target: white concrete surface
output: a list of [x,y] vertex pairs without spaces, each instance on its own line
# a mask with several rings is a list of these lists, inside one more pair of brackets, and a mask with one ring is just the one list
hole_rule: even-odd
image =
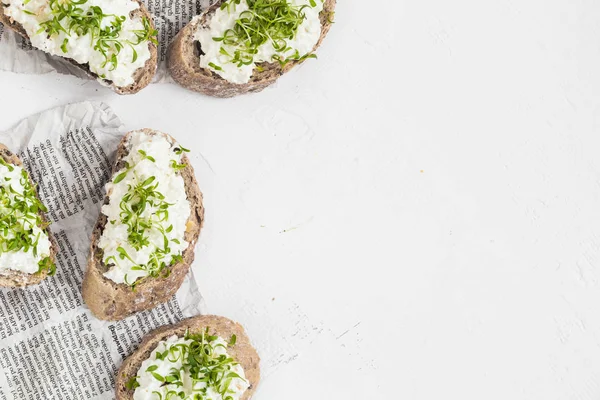
[[210,311],[239,320],[246,326],[263,356],[265,376],[256,400],[344,399],[585,400],[600,399],[600,3],[593,0],[445,0],[360,2],[356,0],[339,0],[337,22],[318,56],[263,93],[230,100],[214,100],[171,85],[154,85],[136,96],[119,97],[93,83],[59,75],[31,76],[0,73],[2,95],[0,129],[6,129],[27,115],[68,102],[90,99],[108,102],[130,128],[151,127],[171,133],[193,150],[192,156],[206,200],[207,222],[200,244],[196,274]]

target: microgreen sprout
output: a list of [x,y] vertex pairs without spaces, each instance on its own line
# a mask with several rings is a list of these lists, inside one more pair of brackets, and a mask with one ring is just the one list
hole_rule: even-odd
[[137,378],[139,377],[135,376],[129,379],[126,384],[126,388],[129,390],[134,390],[138,387],[140,386],[140,385],[137,380]]
[[174,150],[175,154],[180,155],[184,153],[185,152],[190,152],[190,150],[180,145]]
[[212,68],[218,71],[222,71],[223,69],[222,67],[217,65],[212,62],[208,62],[210,63],[208,65]]
[[179,171],[185,168],[187,165],[183,163],[179,164],[176,160],[171,160],[170,163],[171,167],[176,171]]
[[146,159],[152,162],[154,162],[156,161],[154,157],[146,155],[148,154],[143,150],[138,150],[138,152],[141,156],[142,154],[142,160]]

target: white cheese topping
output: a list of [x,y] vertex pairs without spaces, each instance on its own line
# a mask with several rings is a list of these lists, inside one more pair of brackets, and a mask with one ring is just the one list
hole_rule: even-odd
[[195,40],[199,41],[204,54],[200,58],[200,66],[215,72],[223,78],[233,83],[242,84],[249,82],[257,64],[264,62],[276,62],[273,56],[279,56],[284,59],[292,57],[296,54],[303,56],[311,53],[320,37],[322,27],[320,22],[319,15],[323,8],[323,0],[315,0],[316,6],[311,6],[311,0],[288,0],[288,4],[295,6],[307,6],[301,11],[305,14],[305,18],[298,28],[293,39],[286,39],[287,50],[283,52],[278,52],[273,45],[273,41],[268,41],[259,47],[252,63],[245,65],[230,62],[236,49],[212,38],[221,38],[226,31],[234,27],[241,14],[250,9],[247,0],[242,0],[237,5],[233,2],[223,9],[217,9],[210,20],[208,27],[200,26],[194,36]]
[[[38,213],[35,207],[40,203],[34,196],[34,189],[29,181],[26,171],[19,166],[0,163],[0,274],[8,269],[15,270],[30,274],[36,273],[40,270],[39,262],[50,256],[51,243],[47,234],[39,225]],[[13,246],[17,246],[16,251]]]
[[133,284],[137,279],[164,272],[164,268],[176,262],[188,245],[184,238],[190,213],[190,205],[186,195],[184,181],[179,172],[181,168],[181,147],[176,143],[172,143],[161,135],[149,135],[141,131],[132,133],[130,141],[131,149],[124,159],[126,167],[118,172],[112,182],[107,183],[106,188],[109,198],[109,203],[102,206],[102,213],[107,216],[107,222],[98,244],[99,248],[103,250],[103,263],[111,268],[103,275],[117,283]]
[[[190,346],[194,340],[182,338],[173,335],[165,341],[161,341],[153,351],[148,359],[142,362],[136,378],[138,386],[135,390],[133,400],[158,400],[172,398],[167,394],[171,393],[173,399],[194,400],[239,400],[249,386],[244,373],[242,366],[235,362],[221,362],[222,366],[215,368],[209,364],[213,362],[218,363],[218,358],[224,356],[223,359],[231,358],[227,352],[227,343],[220,337],[211,337],[212,341],[206,341],[209,354],[206,358],[210,361],[201,367],[203,371],[207,372],[212,370],[215,376],[207,382],[208,378],[202,371],[196,376],[192,375],[188,358]],[[215,380],[220,383],[215,385]]]
[[[130,15],[132,11],[139,9],[139,5],[136,1],[124,0],[80,0],[76,1],[62,0],[1,0],[5,5],[4,14],[22,25],[31,40],[33,46],[50,54],[75,60],[79,64],[88,64],[90,71],[96,74],[102,79],[111,81],[118,87],[125,87],[134,83],[133,73],[143,66],[151,56],[147,40],[140,40],[139,37],[149,25],[144,26],[144,21],[139,15],[132,19]],[[120,30],[106,40],[99,40],[99,34],[92,29],[85,33],[74,28],[72,15],[81,15],[84,26],[92,21],[101,19],[100,27],[106,34],[118,18],[123,21]],[[65,12],[67,16],[61,19],[60,10],[70,6],[78,8],[80,11]],[[55,32],[48,34],[47,30],[49,22],[54,21]],[[99,11],[104,15],[98,19]],[[106,46],[102,52],[102,43]]]

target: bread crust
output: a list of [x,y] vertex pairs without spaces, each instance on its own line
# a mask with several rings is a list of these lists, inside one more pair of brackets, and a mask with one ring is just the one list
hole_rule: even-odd
[[[58,57],[65,60],[84,71],[93,79],[100,81],[117,93],[122,95],[127,94],[135,94],[144,88],[152,81],[157,69],[157,62],[158,58],[157,45],[149,40],[148,44],[150,52],[150,57],[146,62],[143,67],[135,71],[133,76],[134,82],[131,86],[119,87],[110,81],[101,79],[97,75],[90,71],[88,67],[68,58]],[[5,27],[10,29],[27,39],[29,38],[25,30],[20,23],[14,21],[4,14],[5,5],[0,1],[0,21]],[[140,9],[132,11],[132,17],[139,16],[148,18],[152,29],[156,28],[152,16],[143,3],[139,0],[131,0],[139,3]]]
[[[102,261],[102,251],[97,245],[107,221],[107,217],[101,213],[93,230],[87,267],[82,286],[83,299],[92,312],[98,319],[115,321],[123,319],[137,312],[153,308],[167,301],[177,292],[190,268],[194,258],[195,247],[204,219],[204,211],[202,194],[198,187],[193,168],[184,153],[181,162],[187,165],[180,172],[185,184],[186,195],[191,207],[190,216],[187,222],[188,229],[185,234],[185,239],[189,244],[182,254],[182,261],[169,267],[170,273],[168,277],[148,277],[140,279],[136,284],[135,290],[125,284],[118,284],[102,275],[108,270]],[[129,142],[131,132],[125,135],[118,147],[116,159],[112,172],[113,177],[124,165],[124,157],[129,153]],[[148,129],[139,130],[151,135],[164,135],[170,142],[176,142],[174,138],[164,133]],[[104,205],[109,202],[108,192],[104,200]]]
[[135,352],[124,361],[117,374],[115,391],[117,400],[133,400],[134,390],[127,389],[127,383],[132,377],[136,376],[143,361],[148,359],[160,341],[164,340],[173,335],[182,337],[188,329],[192,333],[200,333],[208,327],[210,334],[218,335],[226,340],[236,334],[236,344],[228,349],[229,355],[243,367],[246,378],[249,382],[250,386],[239,400],[250,400],[255,392],[260,380],[260,359],[257,352],[253,347],[244,329],[240,324],[223,317],[210,315],[193,317],[182,321],[177,324],[158,328],[146,336]]
[[[224,79],[214,72],[200,67],[199,51],[193,38],[194,34],[199,26],[207,24],[211,15],[220,7],[224,0],[219,0],[204,12],[195,18],[178,33],[168,48],[167,57],[168,68],[173,79],[187,89],[216,97],[228,98],[247,93],[260,92],[273,83],[281,76],[303,61],[291,61],[282,67],[279,63],[263,63],[259,65],[264,69],[260,72],[255,70],[249,83],[243,84],[232,83]],[[323,9],[320,14],[320,20],[322,28],[320,38],[314,47],[313,52],[320,46],[332,26],[332,19],[336,4],[336,0],[325,0]]]
[[[20,271],[12,270],[0,271],[0,287],[22,287],[39,284],[43,280],[48,277],[48,270],[45,269],[40,272],[32,274],[25,273]],[[10,151],[5,145],[0,143],[0,155],[7,163],[18,166],[23,166],[21,159],[15,154]],[[45,230],[48,235],[51,244],[50,251],[50,257],[52,262],[56,263],[56,255],[58,251],[58,247],[55,239],[52,234],[49,225]],[[47,217],[42,211],[38,211],[44,223],[48,223]],[[30,184],[34,184],[29,174],[28,173]],[[36,197],[39,197],[36,192]]]

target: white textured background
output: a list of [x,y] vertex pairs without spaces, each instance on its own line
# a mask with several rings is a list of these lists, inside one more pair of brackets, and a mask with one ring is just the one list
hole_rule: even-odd
[[87,99],[107,101],[130,129],[149,126],[172,134],[193,151],[193,162],[206,198],[207,222],[198,251],[197,277],[210,311],[236,319],[245,324],[264,359],[265,377],[256,400],[354,399],[587,400],[600,399],[600,7],[598,0],[469,0],[377,1],[339,0],[337,22],[318,55],[262,94],[227,100],[209,99],[171,85],[155,85],[132,97],[119,97],[93,83],[59,75],[31,76],[0,73],[0,129],[6,129],[27,115],[65,103]]

